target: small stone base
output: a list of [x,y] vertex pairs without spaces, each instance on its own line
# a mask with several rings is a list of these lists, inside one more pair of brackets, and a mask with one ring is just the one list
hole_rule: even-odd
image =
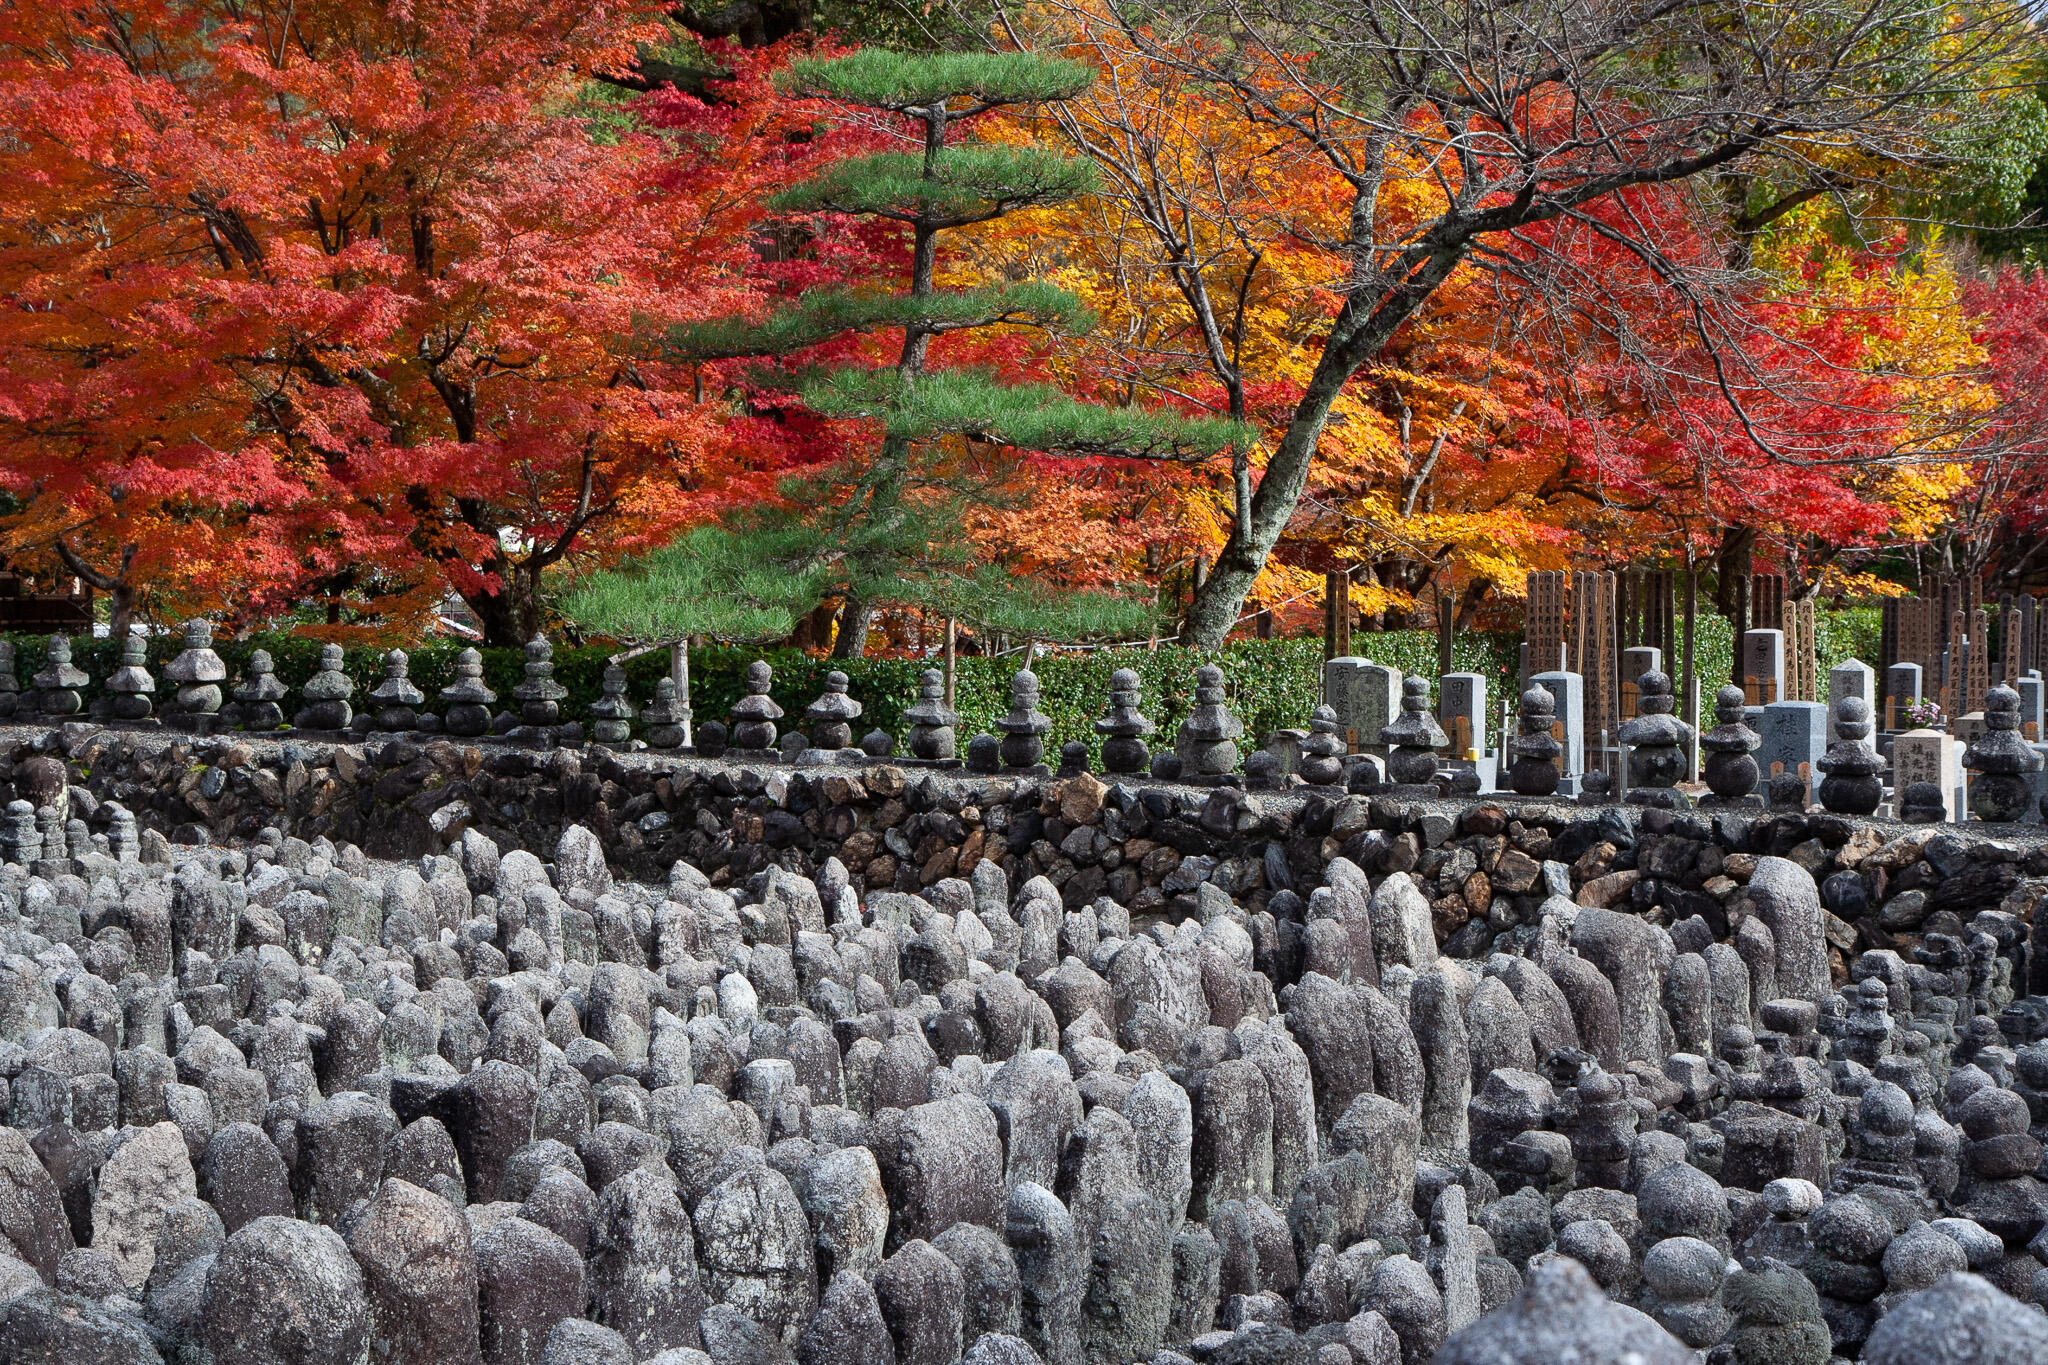
[[1234,772],[1221,774],[1185,774],[1172,780],[1185,785],[1201,787],[1225,787],[1242,788],[1244,784],[1243,774]]
[[940,770],[957,770],[964,767],[964,762],[961,758],[929,759],[893,757],[873,761],[884,762],[907,768],[920,768]]
[[216,713],[173,712],[162,717],[163,723],[173,729],[185,733],[203,736],[209,736],[223,729],[220,718]]

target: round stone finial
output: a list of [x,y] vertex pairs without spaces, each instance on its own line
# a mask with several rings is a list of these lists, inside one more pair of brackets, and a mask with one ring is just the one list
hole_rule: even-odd
[[1545,687],[1533,686],[1521,695],[1521,706],[1524,713],[1555,714],[1555,697]]

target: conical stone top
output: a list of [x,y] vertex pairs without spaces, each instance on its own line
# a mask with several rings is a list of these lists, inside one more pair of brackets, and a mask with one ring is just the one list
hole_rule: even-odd
[[473,648],[464,648],[455,658],[452,665],[452,681],[437,692],[440,702],[453,704],[488,705],[497,701],[497,694],[484,683],[481,652]]
[[425,702],[424,694],[409,679],[409,656],[401,649],[394,648],[388,651],[384,659],[385,676],[368,695],[369,699],[382,705],[417,707]]

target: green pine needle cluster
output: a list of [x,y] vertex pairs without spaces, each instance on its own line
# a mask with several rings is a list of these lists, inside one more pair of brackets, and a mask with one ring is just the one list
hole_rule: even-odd
[[942,291],[923,297],[864,289],[821,288],[808,292],[793,304],[756,323],[734,317],[672,328],[665,337],[664,352],[671,359],[687,361],[785,355],[815,346],[843,334],[917,325],[938,333],[998,325],[1030,325],[1075,336],[1093,325],[1093,315],[1075,295],[1043,281],[1026,281],[983,288]]
[[812,178],[774,196],[769,206],[787,213],[835,212],[922,223],[935,228],[957,227],[986,221],[1022,209],[1065,202],[1090,192],[1098,181],[1093,164],[1042,148],[970,143],[943,148],[929,160],[920,154],[885,152],[835,163]]
[[1218,455],[1252,439],[1248,427],[1225,419],[1185,417],[1175,413],[1112,407],[1079,401],[1048,385],[1007,384],[984,371],[963,369],[932,372],[906,384],[896,370],[836,370],[802,386],[805,404],[826,416],[882,420],[889,435],[918,442],[950,434],[1015,448],[1061,454],[1197,461]]
[[798,621],[831,589],[826,566],[816,559],[811,537],[800,531],[764,530],[740,532],[702,526],[667,546],[613,568],[579,577],[558,602],[560,612],[590,632],[631,643],[656,643],[694,635],[735,643],[772,641],[789,637]]
[[777,84],[786,93],[802,97],[832,99],[895,112],[931,106],[953,98],[967,98],[987,107],[1068,99],[1089,88],[1094,73],[1083,62],[1017,53],[946,53],[911,55],[870,47],[836,59],[797,59],[780,77]]

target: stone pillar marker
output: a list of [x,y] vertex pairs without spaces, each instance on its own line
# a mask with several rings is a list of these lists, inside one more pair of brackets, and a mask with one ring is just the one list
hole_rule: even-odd
[[631,722],[639,712],[626,694],[627,680],[623,665],[616,659],[607,659],[601,682],[601,696],[589,709],[593,718],[592,737],[597,743],[626,744],[631,738]]
[[1806,799],[1810,802],[1819,772],[1818,763],[1826,752],[1828,725],[1828,708],[1819,702],[1781,701],[1763,706],[1762,724],[1758,729],[1763,740],[1756,757],[1765,781],[1781,777],[1796,777],[1806,790]]
[[1663,671],[1662,649],[1651,646],[1637,646],[1624,649],[1621,656],[1620,704],[1620,720],[1624,722],[1639,714],[1640,700],[1640,678],[1646,673]]
[[146,656],[146,637],[133,629],[122,642],[119,665],[107,681],[106,688],[111,694],[111,712],[114,719],[129,722],[142,722],[151,719],[153,709],[151,697],[155,690],[155,681],[148,672]]
[[385,676],[368,694],[368,700],[374,704],[375,726],[381,731],[392,733],[410,732],[416,728],[418,719],[417,708],[424,704],[425,697],[409,677],[409,658],[403,650],[395,648],[387,652],[384,660]]
[[1345,656],[1328,660],[1324,666],[1324,700],[1335,710],[1349,753],[1383,749],[1378,739],[1381,729],[1398,714],[1401,680],[1400,671],[1358,656]]
[[490,731],[492,720],[488,707],[497,700],[496,695],[483,681],[481,653],[473,648],[465,648],[454,659],[452,681],[438,691],[438,698],[444,705],[444,727],[448,734],[460,737],[480,736]]
[[1837,664],[1829,671],[1827,701],[1830,710],[1829,741],[1842,738],[1835,728],[1834,714],[1844,698],[1854,696],[1864,701],[1868,709],[1867,715],[1874,715],[1877,702],[1875,687],[1875,671],[1860,660],[1850,659]]
[[653,701],[640,712],[645,729],[645,740],[655,750],[676,750],[686,743],[686,728],[691,708],[679,698],[675,678],[665,675],[656,681]]
[[280,703],[286,695],[285,684],[275,676],[273,659],[267,650],[257,649],[250,656],[247,675],[235,688],[233,694],[240,709],[241,723],[246,730],[267,732],[283,725],[283,713]]
[[1584,704],[1583,680],[1580,674],[1565,671],[1539,673],[1531,680],[1532,685],[1550,692],[1555,702],[1552,735],[1560,742],[1561,781],[1558,789],[1561,794],[1576,795],[1578,780],[1585,770]]
[[[944,673],[937,669],[926,669],[920,676],[920,700],[904,712],[904,719],[910,724],[909,741],[912,756],[922,762],[949,762],[955,760],[957,712],[946,704],[944,698]],[[1105,743],[1105,763],[1110,756]]]
[[2002,685],[1986,689],[1985,730],[1965,751],[1962,762],[1970,770],[1969,809],[1977,818],[1991,822],[2014,822],[2024,819],[2034,796],[2029,776],[2041,768],[2042,758],[2020,738],[2019,698],[2015,691]]
[[2021,733],[2023,739],[2030,744],[2042,742],[2044,716],[2044,681],[2038,676],[2021,675],[2009,684],[2016,692],[2020,699]]
[[1741,644],[1741,675],[1747,706],[1760,709],[1784,698],[1785,660],[1783,631],[1774,629],[1756,629],[1744,633]]
[[1961,759],[1962,746],[1954,737],[1937,731],[1914,728],[1895,737],[1891,752],[1895,817],[1904,818],[1904,800],[1907,789],[1917,783],[1929,783],[1941,792],[1944,819],[1955,823],[1961,811],[1959,796],[1963,783]]
[[1914,662],[1901,662],[1892,664],[1886,671],[1884,731],[1896,733],[1915,728],[1906,713],[1912,702],[1923,694],[1924,684],[1922,666]]
[[1439,681],[1438,712],[1441,724],[1449,740],[1448,757],[1463,762],[1475,762],[1484,757],[1488,693],[1487,680],[1483,673],[1455,672],[1442,675]]

